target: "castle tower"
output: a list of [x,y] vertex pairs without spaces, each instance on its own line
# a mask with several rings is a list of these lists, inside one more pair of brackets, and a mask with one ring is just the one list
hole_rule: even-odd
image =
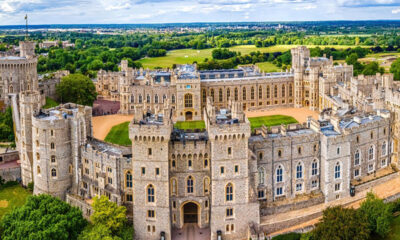
[[35,47],[36,43],[33,41],[21,41],[19,47],[20,45],[20,57],[26,58],[28,58],[26,59],[35,57]]
[[[33,115],[39,114],[40,106],[40,94],[36,91],[26,91],[19,94],[20,103],[19,107],[20,119],[13,119],[20,122],[15,124],[20,125],[20,129],[16,131],[16,143],[19,150],[21,162],[21,169],[22,183],[25,187],[31,182],[33,182],[33,165],[34,159],[33,155],[34,149],[34,144],[32,140],[32,123]],[[16,109],[13,110],[16,111]]]
[[243,107],[241,103],[234,102],[232,105],[232,119],[233,123],[225,123],[217,122],[213,119],[207,119],[207,128],[211,145],[211,181],[212,185],[211,190],[211,217],[210,221],[211,231],[211,240],[217,239],[217,232],[221,231],[223,239],[249,239],[248,235],[249,225],[253,223],[259,224],[259,205],[255,197],[255,194],[251,187],[251,171],[248,148],[248,140],[251,133],[250,124],[247,118],[240,112]]
[[141,119],[142,112],[135,112],[135,118],[131,123],[129,127],[129,135],[132,142],[132,158],[133,180],[134,184],[133,189],[133,214],[134,220],[135,238],[141,240],[158,240],[163,233],[167,239],[171,239],[171,235],[169,195],[169,168],[168,153],[170,136],[172,131],[172,123],[170,119],[170,111],[167,107],[163,112],[163,119]]
[[304,97],[304,77],[305,71],[307,68],[309,64],[310,58],[310,52],[308,48],[304,46],[300,46],[302,47],[295,48],[291,50],[292,58],[292,67],[294,70],[294,78],[295,102],[294,107],[299,108],[303,107]]

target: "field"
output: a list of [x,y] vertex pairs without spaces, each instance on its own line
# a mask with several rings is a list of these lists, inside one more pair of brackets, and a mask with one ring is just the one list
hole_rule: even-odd
[[59,103],[52,99],[48,97],[46,97],[46,103],[43,107],[43,109],[47,109],[55,107],[59,105]]
[[28,196],[32,195],[29,191],[23,188],[19,185],[15,185],[15,186],[6,187],[6,188],[0,190],[0,219],[7,213],[11,211],[13,208],[22,206],[25,202]]
[[257,117],[249,118],[249,120],[251,124],[251,128],[252,130],[258,128],[259,128],[263,125],[267,127],[280,125],[283,124],[288,125],[286,124],[298,123],[298,121],[292,117],[283,115],[273,115],[269,116]]
[[182,122],[177,122],[174,126],[175,128],[185,130],[192,129],[190,130],[199,129],[205,129],[205,122],[203,121],[180,121]]
[[115,144],[124,146],[128,146],[132,145],[131,141],[129,138],[129,131],[128,127],[130,122],[125,122],[111,128],[110,132],[109,132],[104,141],[107,142]]
[[[157,67],[166,68],[171,68],[173,64],[191,64],[196,61],[197,62],[203,62],[206,58],[211,59],[212,57],[212,49],[204,49],[200,50],[188,49],[182,49],[178,50],[174,50],[167,52],[167,55],[163,57],[145,58],[138,60],[143,66],[145,68],[153,69]],[[299,45],[279,45],[268,47],[261,48],[257,48],[253,45],[240,45],[229,48],[230,50],[235,51],[241,52],[242,55],[245,55],[255,51],[266,52],[270,53],[275,52],[284,52],[293,48],[297,47]],[[322,44],[321,48],[332,47],[339,49],[353,48],[357,46],[323,45]],[[316,46],[307,46],[310,47],[318,47]]]

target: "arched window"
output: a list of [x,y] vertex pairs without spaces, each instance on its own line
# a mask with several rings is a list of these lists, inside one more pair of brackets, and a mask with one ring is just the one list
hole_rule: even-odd
[[148,203],[152,203],[155,202],[155,190],[152,184],[150,184],[147,188],[147,201]]
[[175,168],[176,166],[176,161],[174,160],[172,160],[171,163],[172,168]]
[[370,146],[368,153],[368,158],[369,160],[373,160],[374,158],[374,146]]
[[303,167],[301,163],[300,162],[297,164],[296,171],[296,178],[298,179],[302,179],[303,177]]
[[234,91],[235,101],[238,101],[238,90],[236,87]]
[[126,174],[126,187],[128,188],[132,188],[132,175],[130,171],[129,170]]
[[167,98],[167,97],[164,93],[163,98],[163,103],[165,103],[165,102]]
[[228,88],[226,93],[227,97],[226,95],[228,101],[230,98],[230,88]]
[[194,183],[192,175],[191,177],[190,175],[187,179],[187,193],[193,193],[193,183]]
[[51,158],[51,163],[55,163],[56,162],[56,158],[55,155],[52,155]]
[[275,84],[274,89],[274,97],[277,98],[278,96],[278,88]]
[[242,99],[245,100],[246,100],[246,89],[244,86],[242,90],[242,96],[243,94]]
[[270,97],[270,86],[267,86],[266,91],[266,98],[269,99]]
[[41,174],[41,171],[40,166],[37,166],[37,174]]
[[263,87],[259,86],[258,97],[260,99],[262,99],[262,88]]
[[285,85],[282,85],[281,91],[282,95],[281,97],[285,97],[286,96],[285,92],[286,90]]
[[150,95],[148,93],[146,99],[147,103],[150,103],[151,99],[150,100]]
[[184,97],[185,104],[185,108],[192,108],[193,106],[193,95],[191,94],[185,94]]
[[314,160],[312,163],[312,176],[316,176],[318,173],[318,164],[317,160]]
[[251,87],[251,100],[254,100],[255,96],[255,92],[254,87]]
[[139,100],[138,98],[139,103],[142,103],[143,102],[143,98],[142,95],[139,95]]
[[210,180],[208,177],[205,177],[203,183],[204,193],[205,195],[209,194],[209,190]]
[[277,170],[276,171],[276,182],[278,183],[283,181],[283,170],[281,166],[278,166]]
[[221,88],[219,90],[219,102],[223,102],[223,92]]
[[176,101],[175,96],[176,95],[172,95],[172,102],[174,105]]
[[55,149],[55,144],[53,143],[51,143],[51,149]]
[[228,183],[226,186],[225,190],[226,189],[225,193],[226,191],[226,201],[232,201],[233,199],[233,187],[232,183]]
[[202,102],[205,103],[206,103],[207,93],[206,95],[206,91],[204,88],[202,91]]
[[384,156],[387,154],[387,145],[385,140],[382,144],[382,145],[381,149],[382,147],[382,151],[381,155]]
[[263,169],[262,167],[258,169],[258,179],[259,185],[264,185],[265,181],[264,168]]
[[210,94],[211,97],[213,102],[214,102],[214,89],[211,89]]
[[172,195],[176,195],[177,193],[177,181],[174,177],[171,181],[171,193]]
[[359,165],[360,163],[360,151],[357,149],[354,156],[354,165]]
[[159,101],[157,93],[155,96],[155,103],[157,104]]
[[335,166],[335,173],[334,171],[335,175],[335,179],[337,179],[341,178],[341,167],[339,162],[337,162]]
[[53,168],[51,171],[51,176],[53,177],[57,177],[57,173],[56,169]]
[[291,84],[289,84],[289,97],[292,97],[293,95],[293,85]]
[[40,155],[37,151],[36,156],[38,162],[40,159]]

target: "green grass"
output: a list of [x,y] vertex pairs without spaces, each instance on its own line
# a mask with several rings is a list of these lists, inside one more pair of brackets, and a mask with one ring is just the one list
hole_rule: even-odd
[[128,127],[130,122],[124,122],[124,123],[117,125],[111,128],[110,132],[107,135],[105,139],[105,142],[107,142],[115,144],[125,146],[129,146],[133,144],[129,138],[129,127]]
[[[162,57],[145,58],[138,60],[143,66],[145,68],[153,69],[157,67],[166,68],[171,68],[173,64],[192,64],[194,61],[199,62],[203,62],[207,58],[212,59],[212,49],[204,49],[200,50],[188,49],[182,49],[178,50],[174,50],[167,52],[167,55]],[[229,48],[230,50],[235,51],[241,52],[242,55],[245,55],[255,51],[266,52],[270,53],[275,52],[284,52],[291,49],[300,46],[298,45],[279,45],[268,47],[258,48],[253,45],[240,45]],[[318,47],[325,48],[329,48],[344,49],[356,47],[357,46],[337,45],[321,45]],[[310,45],[307,47],[317,47],[317,45]]]
[[282,69],[278,67],[274,64],[270,62],[263,62],[259,63],[256,63],[256,66],[258,66],[260,70],[261,70],[268,73],[271,72],[280,72],[281,70]]
[[31,192],[25,189],[19,185],[15,185],[15,186],[6,187],[6,188],[0,190],[0,219],[7,213],[11,211],[13,208],[22,206],[26,201],[27,197],[31,195]]
[[175,124],[174,127],[178,129],[187,130],[201,129],[201,130],[205,129],[205,122],[203,121],[180,121]]
[[280,125],[283,124],[288,125],[286,124],[298,123],[298,121],[292,117],[283,115],[271,115],[273,116],[254,117],[249,119],[251,126],[252,131],[254,129],[259,128],[264,125],[265,126],[267,127]]
[[59,103],[52,99],[48,97],[46,97],[46,103],[43,107],[43,109],[47,109],[55,107],[59,105]]

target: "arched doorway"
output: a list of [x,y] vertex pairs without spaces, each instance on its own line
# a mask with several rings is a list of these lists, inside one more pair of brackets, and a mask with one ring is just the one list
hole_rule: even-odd
[[198,223],[198,205],[192,202],[187,202],[183,207],[183,217],[184,223]]
[[192,121],[193,119],[193,113],[191,111],[187,111],[185,114],[185,120],[188,121]]
[[310,106],[310,104],[308,100],[305,100],[305,106],[308,107]]

